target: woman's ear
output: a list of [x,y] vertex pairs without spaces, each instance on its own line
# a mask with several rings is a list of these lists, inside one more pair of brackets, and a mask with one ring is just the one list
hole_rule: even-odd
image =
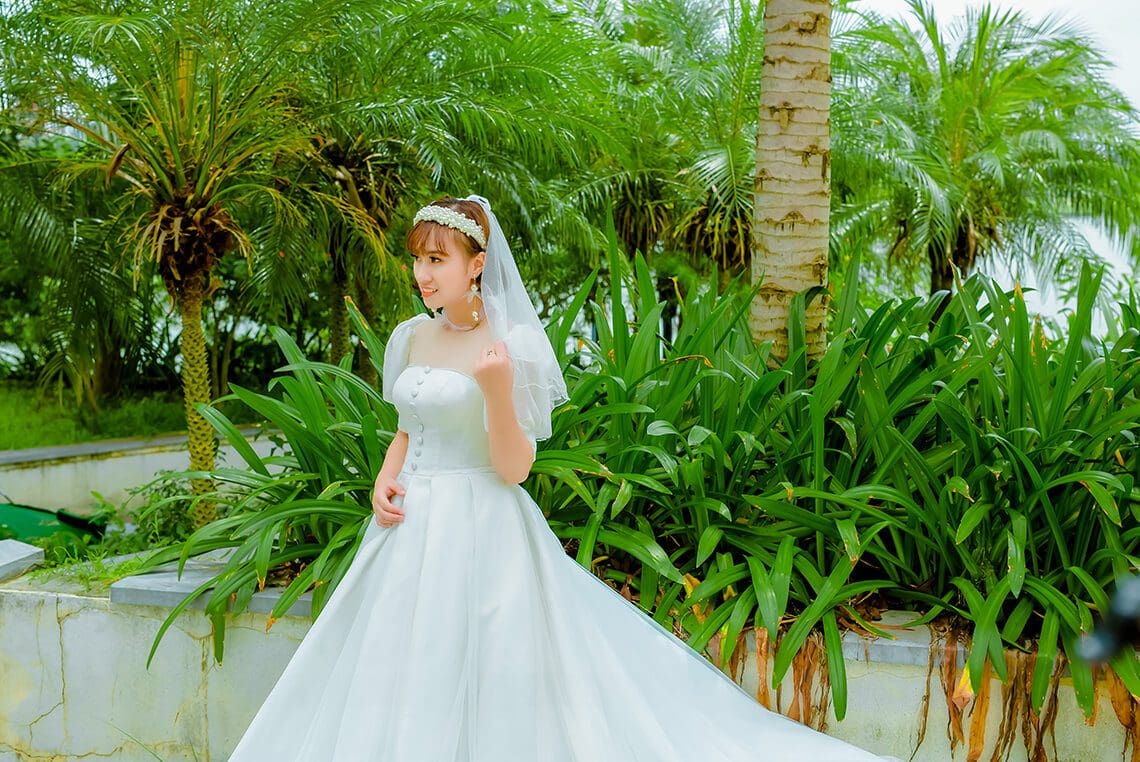
[[473,259],[473,262],[476,268],[473,276],[477,277],[481,275],[485,264],[486,252],[481,250]]

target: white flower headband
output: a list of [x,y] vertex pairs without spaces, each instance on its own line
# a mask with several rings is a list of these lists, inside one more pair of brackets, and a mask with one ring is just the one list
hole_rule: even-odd
[[472,219],[461,213],[446,207],[435,205],[428,205],[420,209],[416,214],[413,220],[413,225],[423,221],[432,221],[460,231],[468,235],[482,247],[486,248],[486,235],[482,228]]

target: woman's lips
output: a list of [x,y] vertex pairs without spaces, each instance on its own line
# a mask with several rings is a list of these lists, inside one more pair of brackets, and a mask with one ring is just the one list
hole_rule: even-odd
[[421,288],[421,294],[425,296],[433,294],[437,291],[434,289]]

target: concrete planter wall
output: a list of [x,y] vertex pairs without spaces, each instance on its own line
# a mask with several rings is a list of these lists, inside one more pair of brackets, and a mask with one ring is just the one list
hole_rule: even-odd
[[[156,759],[148,749],[168,762],[225,760],[309,627],[307,599],[265,631],[266,614],[276,597],[272,590],[257,594],[252,605],[257,611],[245,613],[227,628],[226,657],[222,666],[213,662],[209,623],[199,610],[183,611],[161,644],[148,672],[144,665],[154,636],[170,608],[211,571],[201,563],[180,581],[170,573],[127,578],[112,585],[109,595],[87,595],[58,580],[34,584],[26,575],[0,583],[0,762],[105,758],[130,762]],[[910,760],[916,741],[927,682],[930,636],[926,628],[900,632],[896,641],[864,639],[847,632],[843,649],[849,678],[849,712],[841,724],[830,717],[827,732],[880,753]],[[1077,762],[1121,759],[1125,736],[1106,697],[1101,700],[1098,723],[1087,727],[1068,686],[1062,685],[1056,731],[1056,759]],[[925,739],[912,759],[920,761],[966,760],[966,750],[960,746],[952,755],[946,731],[946,704],[934,673]],[[1000,687],[994,683],[987,724],[987,748],[981,759],[989,759],[1000,718]],[[742,684],[755,693],[758,681],[754,651],[743,662]],[[785,710],[792,694],[790,680],[782,688]],[[1025,760],[1020,745],[1008,759]]]
[[[66,509],[79,513],[86,513],[94,502],[91,492],[95,491],[117,506],[127,499],[130,489],[152,480],[157,472],[163,470],[181,471],[189,468],[186,434],[172,434],[158,437],[107,440],[71,445],[0,451],[0,497],[12,502],[53,509]],[[219,446],[219,462],[241,463],[228,443]],[[269,455],[272,445],[265,437],[250,443],[261,456]],[[250,435],[255,429],[248,426],[245,430]]]

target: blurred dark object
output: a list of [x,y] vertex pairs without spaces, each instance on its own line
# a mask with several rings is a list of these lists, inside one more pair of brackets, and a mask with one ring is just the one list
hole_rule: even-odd
[[63,510],[55,510],[11,503],[0,503],[0,538],[11,538],[24,541],[48,537],[60,532],[71,533],[78,537],[84,535],[97,539],[103,534],[104,527],[82,516]]
[[1090,633],[1081,638],[1076,654],[1085,661],[1095,664],[1105,663],[1115,657],[1124,647],[1134,647],[1140,635],[1140,576],[1122,577],[1118,582],[1106,616]]

